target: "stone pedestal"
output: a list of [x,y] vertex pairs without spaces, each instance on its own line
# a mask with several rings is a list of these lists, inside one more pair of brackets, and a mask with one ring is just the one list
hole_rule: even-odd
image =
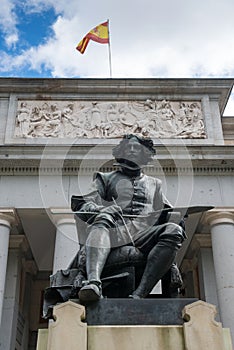
[[234,209],[215,209],[207,213],[206,218],[207,222],[210,224],[214,262],[218,297],[221,320],[224,326],[231,329],[232,337],[234,340],[234,326],[233,322],[234,318],[234,275],[233,271],[234,263]]
[[[88,325],[80,321],[84,318],[84,307],[72,301],[56,306],[53,313],[56,322],[50,322],[48,333],[40,331],[39,333],[37,350],[62,350],[66,349],[73,350],[127,350],[131,349],[140,350],[144,349],[153,350],[199,350],[203,349],[222,350],[232,350],[230,338],[230,334],[227,329],[223,329],[221,324],[214,320],[215,312],[215,306],[201,301],[197,301],[184,306],[183,311],[181,308],[183,301],[178,301],[177,305],[180,304],[181,320],[181,324],[173,325],[162,325],[160,319],[167,318],[170,324],[169,315],[174,301],[168,300],[168,307],[160,310],[160,300],[123,300],[122,308],[120,307],[121,299],[117,304],[119,310],[116,308],[111,310],[107,307],[105,311],[100,309],[100,315],[97,314],[96,319],[100,316],[106,316],[106,324],[97,324]],[[149,311],[145,306],[148,301],[151,308],[153,301],[158,308],[157,312],[162,314],[158,317],[155,313],[155,321],[153,325],[140,324],[140,320],[144,320],[140,314],[145,314],[145,320]],[[123,320],[129,320],[135,316],[139,323],[134,325],[128,324],[114,324],[118,312],[121,312]],[[109,299],[109,304],[115,303],[115,299]],[[92,307],[91,302],[90,305],[86,307],[86,311]],[[134,311],[137,307],[139,310],[138,314]],[[112,317],[112,325],[109,324]],[[125,313],[123,307],[125,304]],[[184,322],[182,316],[186,319]],[[104,306],[105,302],[101,301]]]
[[84,305],[86,309],[86,318],[85,320],[89,326],[112,325],[158,325],[183,325],[182,311],[185,306],[194,302],[198,299],[186,298],[157,298],[136,300],[136,299],[122,299],[112,298],[114,299],[105,298],[98,301],[99,302],[88,303]]
[[221,323],[215,321],[216,309],[213,305],[206,303],[202,301],[198,301],[184,307],[183,314],[184,319],[188,321],[184,323],[183,328],[184,328],[185,348],[187,350],[199,350],[204,349],[221,350],[225,350],[225,347],[223,331]]
[[56,322],[51,321],[49,325],[48,345],[47,348],[49,350],[62,350],[66,349],[73,350],[87,350],[87,327],[86,323],[81,322],[85,315],[85,308],[79,304],[69,301],[55,307],[53,314]]
[[88,346],[87,350],[152,350],[184,350],[183,330],[183,326],[143,326],[96,326],[88,327]]
[[78,239],[76,227],[73,212],[69,213],[69,209],[51,209],[51,217],[57,228],[56,233],[55,247],[54,254],[53,273],[55,273],[61,269],[67,269],[72,259],[78,251],[79,249]]

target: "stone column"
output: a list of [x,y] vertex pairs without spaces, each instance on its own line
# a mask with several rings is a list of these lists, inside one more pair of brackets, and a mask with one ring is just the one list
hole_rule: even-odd
[[234,263],[234,209],[224,208],[226,209],[215,209],[206,213],[206,220],[209,224],[211,229],[211,234],[214,263],[215,272],[221,320],[224,327],[230,328],[233,340],[234,338],[234,275],[233,271]]
[[[2,320],[4,320],[1,325],[0,334],[0,350],[8,350],[15,349],[16,345],[16,338],[18,334],[23,349],[27,346],[28,341],[27,336],[27,322],[26,324],[23,316],[24,313],[21,314],[20,305],[23,306],[23,300],[20,299],[23,295],[25,288],[23,280],[22,262],[24,259],[23,254],[28,252],[29,247],[26,239],[24,235],[20,235],[18,234],[14,235],[10,235],[8,254],[5,287],[4,300],[2,314]],[[20,318],[21,322],[17,323]]]
[[78,239],[75,222],[74,214],[67,209],[50,209],[52,215],[52,219],[56,226],[56,235],[54,255],[53,270],[53,274],[58,270],[67,268],[79,249]]
[[199,262],[198,260],[199,273],[200,285],[201,299],[206,301],[206,302],[217,306],[217,313],[216,320],[219,320],[219,312],[217,292],[216,279],[214,267],[213,255],[212,251],[211,234],[197,234],[194,236],[199,248]]
[[15,214],[13,209],[0,209],[0,326],[1,324],[2,312],[4,295],[5,287],[6,274],[7,264],[8,253],[9,241],[10,232],[11,224],[14,222],[15,218]]

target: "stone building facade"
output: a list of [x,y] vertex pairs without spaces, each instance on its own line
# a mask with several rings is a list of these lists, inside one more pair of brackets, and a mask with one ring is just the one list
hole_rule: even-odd
[[232,79],[44,79],[0,78],[0,319],[0,350],[36,349],[37,329],[47,327],[47,323],[41,318],[43,291],[49,284],[49,275],[59,269],[66,268],[79,248],[75,222],[70,210],[70,199],[72,194],[83,194],[89,191],[93,173],[99,169],[109,171],[113,169],[112,148],[124,133],[137,133],[153,138],[157,153],[153,164],[145,169],[146,173],[159,178],[163,181],[164,191],[174,206],[206,205],[215,207],[210,212],[189,215],[186,224],[187,239],[178,255],[178,263],[185,281],[180,297],[195,297],[217,306],[218,316],[224,327],[230,328],[234,338],[234,296],[233,292],[234,282],[233,267],[234,263],[234,117],[222,117],[234,82]]

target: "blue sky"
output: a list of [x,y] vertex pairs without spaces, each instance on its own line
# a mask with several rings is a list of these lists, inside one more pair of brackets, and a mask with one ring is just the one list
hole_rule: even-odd
[[[33,13],[29,14],[25,13],[23,9],[16,7],[17,13],[17,17],[21,19],[17,24],[16,28],[20,39],[10,45],[6,45],[4,41],[4,33],[1,33],[0,50],[8,54],[12,59],[16,56],[20,56],[24,50],[28,50],[32,47],[36,47],[46,42],[46,38],[53,36],[53,31],[51,27],[56,20],[56,16],[54,12],[53,8],[47,10],[42,13]],[[23,64],[18,66],[16,70],[14,69],[9,71],[3,72],[4,76],[12,75],[23,76],[35,77],[46,76],[51,76],[50,70],[43,69],[43,63],[40,70],[37,69],[31,70],[29,66]]]
[[45,42],[46,38],[53,35],[53,31],[51,27],[56,20],[57,17],[55,13],[53,8],[46,10],[41,13],[36,12],[27,15],[23,8],[17,8],[17,17],[23,19],[17,24],[17,28],[20,34],[20,40],[16,46],[18,50],[17,54],[20,54],[20,50],[24,48],[28,48],[31,46],[37,46],[41,43]]
[[[118,0],[118,2],[107,0],[85,0],[1,0],[0,23],[0,77],[109,77],[109,63],[108,46],[90,42],[86,51],[83,55],[75,50],[76,45],[89,30],[109,18],[110,22],[112,69],[113,77],[169,77],[173,78],[186,77],[234,77],[234,0],[228,0],[217,1],[211,0],[127,0]],[[234,115],[234,98],[232,94],[226,113]]]

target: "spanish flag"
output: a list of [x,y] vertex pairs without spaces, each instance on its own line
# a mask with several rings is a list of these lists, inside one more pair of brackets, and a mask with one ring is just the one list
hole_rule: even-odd
[[100,24],[94,28],[87,34],[85,36],[79,43],[76,48],[82,54],[84,53],[87,46],[89,42],[89,40],[92,40],[99,43],[105,44],[109,43],[109,38],[108,21],[104,22],[105,23]]

